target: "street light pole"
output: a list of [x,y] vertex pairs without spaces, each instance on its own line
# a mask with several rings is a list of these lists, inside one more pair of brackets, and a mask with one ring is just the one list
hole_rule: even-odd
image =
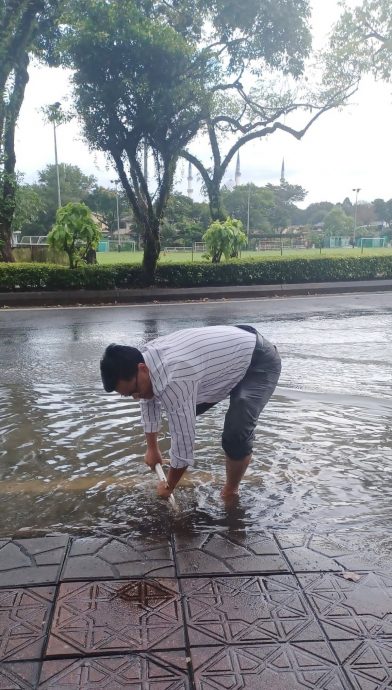
[[249,243],[250,223],[250,196],[251,192],[250,183],[248,185],[248,198],[247,217],[247,232],[248,250],[249,248]]
[[117,224],[117,231],[118,247],[118,251],[122,250],[121,249],[120,238],[120,224],[119,203],[119,197],[118,188],[119,180],[111,180],[111,184],[115,184],[116,194],[116,202]]
[[57,142],[56,121],[57,120],[53,119],[54,139],[55,161],[57,181],[58,203],[58,208],[61,208],[62,204],[61,198],[60,179],[59,172],[58,155]]
[[55,163],[57,183],[58,209],[62,206],[60,183],[59,167],[58,158],[57,135],[57,127],[61,124],[66,121],[66,116],[62,113],[61,108],[61,102],[56,102],[52,104],[47,106],[43,110],[49,122],[53,123],[54,141]]
[[353,188],[353,190],[352,191],[356,193],[355,210],[354,230],[354,247],[355,249],[356,242],[357,222],[357,217],[358,199],[358,195],[361,190],[361,188]]

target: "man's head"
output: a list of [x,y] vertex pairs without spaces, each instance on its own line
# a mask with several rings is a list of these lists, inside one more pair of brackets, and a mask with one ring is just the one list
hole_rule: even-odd
[[135,399],[151,399],[154,395],[148,369],[144,361],[143,355],[137,348],[126,346],[111,344],[106,349],[100,363],[101,376],[104,388],[108,392],[115,391],[124,396],[131,396]]

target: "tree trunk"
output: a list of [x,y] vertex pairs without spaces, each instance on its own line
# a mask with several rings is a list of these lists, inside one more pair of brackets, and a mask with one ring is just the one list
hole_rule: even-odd
[[220,182],[211,181],[211,186],[208,188],[209,204],[212,221],[224,221],[227,219],[227,215],[224,210],[222,204],[220,188]]
[[4,121],[3,130],[0,134],[0,153],[3,157],[2,166],[2,173],[0,177],[0,255],[4,261],[13,262],[14,258],[12,254],[12,224],[16,202],[16,190],[17,182],[15,172],[16,161],[15,150],[15,130],[29,77],[28,72],[29,59],[28,54],[24,53],[15,69],[15,75],[13,89],[8,102],[4,107]]
[[149,285],[153,284],[155,275],[157,262],[160,254],[159,223],[159,221],[155,218],[153,223],[146,227],[144,237],[144,246],[143,267],[145,282]]

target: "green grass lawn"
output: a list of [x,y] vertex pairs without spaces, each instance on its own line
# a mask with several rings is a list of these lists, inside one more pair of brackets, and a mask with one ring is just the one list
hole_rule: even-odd
[[[123,264],[141,264],[144,252],[98,252],[97,257],[98,263],[102,265]],[[363,254],[361,253],[361,249],[353,249],[323,249],[321,253],[321,257],[342,257],[379,256],[392,255],[392,248],[372,249],[364,249]],[[159,261],[161,263],[188,263],[192,261],[192,253],[178,252],[168,253],[165,255],[162,251]],[[288,258],[305,258],[320,257],[320,249],[310,249],[308,250],[287,250],[283,252],[283,257]],[[274,258],[281,258],[280,251],[262,251],[258,252],[244,251],[241,256],[242,259],[253,258],[253,259]],[[202,257],[202,253],[194,253],[193,258],[194,261],[206,261]]]

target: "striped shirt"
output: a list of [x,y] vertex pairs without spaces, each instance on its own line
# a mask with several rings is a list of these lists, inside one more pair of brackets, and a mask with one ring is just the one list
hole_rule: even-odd
[[150,375],[154,396],[151,400],[141,400],[142,423],[146,433],[154,433],[159,431],[161,418],[161,407],[166,411],[171,439],[170,459],[172,468],[182,468],[193,464],[196,417],[196,405],[200,403],[214,403],[225,399],[244,376],[250,364],[256,341],[256,334],[231,326],[215,326],[182,330],[148,342],[142,353]]

